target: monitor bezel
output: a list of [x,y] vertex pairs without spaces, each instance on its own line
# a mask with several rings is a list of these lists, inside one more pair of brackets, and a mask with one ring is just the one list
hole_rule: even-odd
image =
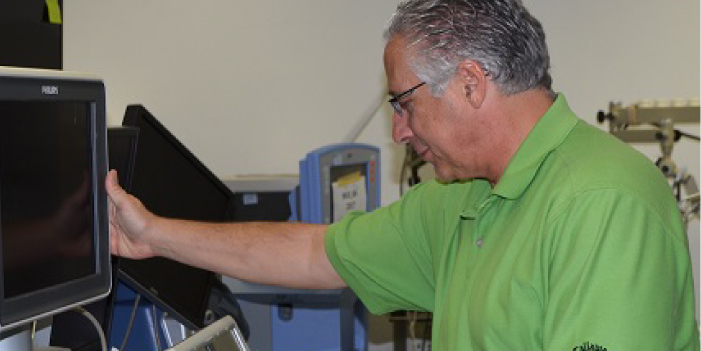
[[[128,140],[130,144],[127,157],[129,157],[127,165],[128,169],[123,170],[126,174],[119,174],[120,180],[123,178],[124,182],[120,182],[121,187],[128,192],[131,190],[131,186],[133,175],[133,170],[138,150],[137,149],[138,144],[139,128],[127,126],[110,126],[108,129],[108,146],[110,138],[122,138]],[[114,166],[108,166],[112,169],[116,169]]]
[[[2,331],[82,305],[104,297],[108,294],[111,288],[111,267],[109,247],[109,222],[107,206],[107,195],[103,184],[107,173],[107,139],[105,93],[104,85],[101,80],[87,76],[57,71],[20,69],[0,67],[0,101],[23,101],[54,102],[67,101],[88,103],[91,111],[89,118],[91,155],[91,194],[93,198],[93,218],[94,272],[88,276],[6,299],[4,295],[3,263],[0,259],[0,331]],[[3,244],[0,235],[0,251]]]

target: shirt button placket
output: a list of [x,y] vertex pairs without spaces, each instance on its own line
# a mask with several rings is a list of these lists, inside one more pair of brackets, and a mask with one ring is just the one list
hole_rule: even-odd
[[490,197],[483,202],[478,211],[479,215],[478,217],[477,224],[476,238],[475,244],[477,248],[482,248],[484,244],[483,228],[482,227],[485,223],[486,218],[484,218],[488,216],[489,209],[492,204],[492,198]]

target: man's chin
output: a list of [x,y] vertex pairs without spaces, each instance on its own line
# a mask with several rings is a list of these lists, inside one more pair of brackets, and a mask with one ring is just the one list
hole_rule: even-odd
[[446,184],[456,182],[460,182],[472,179],[472,177],[461,174],[459,174],[452,169],[445,169],[441,167],[436,167],[434,164],[434,172],[435,176],[434,179],[439,182]]
[[447,171],[442,170],[434,165],[434,169],[435,177],[436,180],[442,183],[449,183],[459,179],[455,175],[450,172],[445,172]]

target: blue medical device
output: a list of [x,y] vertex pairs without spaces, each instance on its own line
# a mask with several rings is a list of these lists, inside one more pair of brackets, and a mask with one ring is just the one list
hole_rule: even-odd
[[[291,220],[298,220],[303,222],[328,224],[334,222],[350,209],[345,206],[354,205],[350,210],[372,211],[380,206],[380,184],[378,175],[380,156],[378,148],[370,145],[351,143],[331,145],[310,151],[300,163],[300,187],[291,194],[292,210]],[[303,350],[313,342],[325,351],[330,343],[336,342],[339,351],[367,350],[367,327],[366,309],[348,288],[336,292],[338,299],[332,302],[330,308],[314,308],[315,299],[322,303],[322,298],[312,295],[305,305],[290,307],[294,314],[292,319],[286,321],[280,318],[273,318],[273,345],[292,347],[287,349]],[[324,325],[339,328],[322,334],[313,331]],[[352,196],[357,196],[355,185],[361,185],[359,200],[365,202],[361,204],[353,202]],[[283,313],[289,306],[279,305],[273,308],[273,315]],[[339,185],[345,181],[347,189]],[[297,326],[292,325],[296,320]]]
[[[229,277],[223,277],[224,281],[237,297],[251,328],[249,343],[253,349],[261,351],[318,350],[362,351],[367,350],[367,310],[350,289],[318,290],[286,289],[243,282]],[[290,193],[289,204],[291,215],[289,220],[311,223],[331,223],[349,210],[372,211],[380,206],[380,184],[379,180],[380,160],[379,148],[369,145],[353,143],[331,145],[311,151],[300,162],[299,185]]]
[[[329,145],[309,152],[300,163],[300,186],[298,190],[291,194],[292,210],[291,220],[297,220],[308,223],[332,223],[336,212],[343,209],[334,208],[333,199],[333,185],[340,179],[349,175],[356,174],[365,181],[366,205],[362,210],[369,212],[379,207],[380,199],[380,186],[378,174],[379,166],[379,149],[371,145],[351,143]],[[295,198],[299,196],[299,202]]]

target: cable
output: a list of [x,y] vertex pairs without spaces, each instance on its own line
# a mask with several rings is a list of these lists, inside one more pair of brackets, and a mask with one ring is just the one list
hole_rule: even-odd
[[107,351],[107,346],[106,339],[104,333],[100,324],[91,313],[82,307],[77,305],[73,310],[81,314],[87,318],[92,323],[96,330],[99,336],[102,350]]
[[378,95],[376,99],[362,115],[362,118],[356,122],[356,124],[353,128],[343,140],[343,142],[350,143],[354,143],[366,127],[382,107],[385,102],[386,93],[382,93],[381,95]]
[[416,331],[415,329],[418,318],[418,312],[416,311],[409,311],[408,315],[410,319],[409,328],[410,335],[412,340],[411,347],[412,350],[416,351],[416,342],[418,338],[417,339]]
[[685,137],[696,141],[700,141],[701,140],[699,136],[694,135],[674,129],[675,135],[675,141],[681,138],[681,137]]
[[37,322],[38,321],[34,320],[31,325],[30,338],[32,341],[35,340],[36,330]]
[[158,325],[157,312],[155,305],[152,305],[153,326],[155,338],[156,346],[157,351],[159,351],[162,349],[161,347],[159,331]]
[[141,296],[137,293],[136,297],[129,321],[126,332],[121,345],[119,349],[120,351],[124,351],[128,341],[135,318]]

